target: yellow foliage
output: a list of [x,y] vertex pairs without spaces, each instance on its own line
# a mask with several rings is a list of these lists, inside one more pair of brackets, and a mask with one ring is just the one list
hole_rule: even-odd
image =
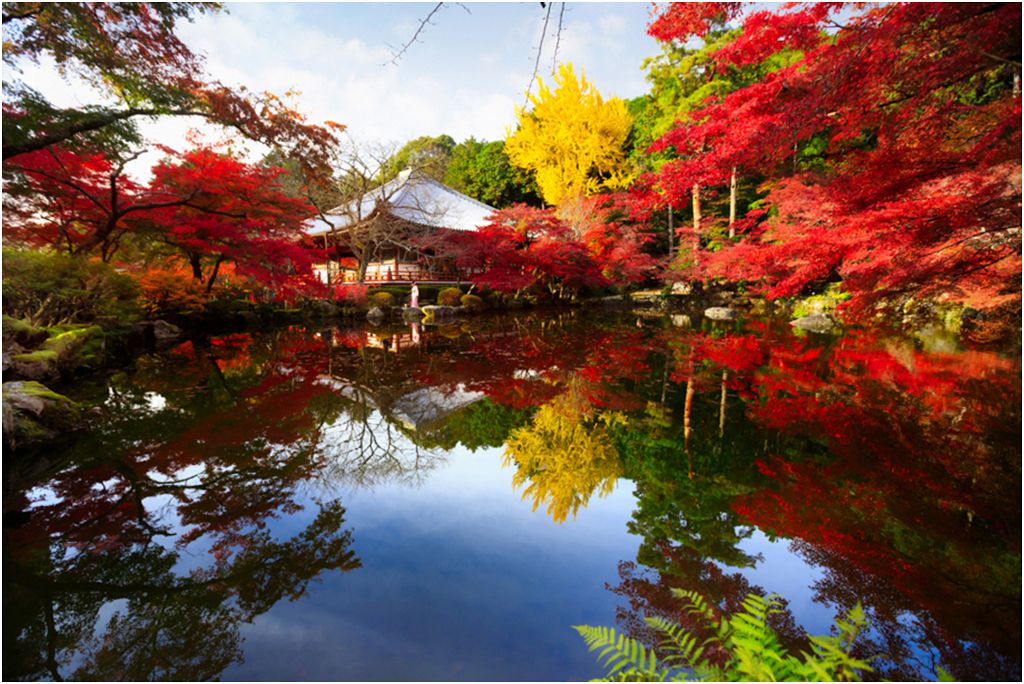
[[604,414],[593,420],[586,420],[570,405],[574,402],[568,393],[541,407],[530,425],[513,431],[507,441],[503,465],[507,467],[515,463],[518,469],[513,478],[513,488],[525,487],[522,499],[533,498],[533,512],[543,503],[547,503],[547,512],[559,525],[572,513],[574,520],[579,507],[585,507],[595,490],[603,497],[612,492],[621,472],[618,454],[609,434],[609,428],[617,423],[624,423],[627,418],[618,413]]
[[534,172],[538,186],[546,202],[556,206],[565,198],[583,194],[589,196],[604,190],[614,191],[627,189],[635,178],[626,163],[624,147],[634,122],[621,98],[611,98],[606,102],[583,74],[577,80],[571,64],[562,64],[554,80],[558,87],[552,92],[541,80],[538,94],[528,96],[533,110],[517,107],[518,128],[514,134],[507,130],[505,151],[516,166]]

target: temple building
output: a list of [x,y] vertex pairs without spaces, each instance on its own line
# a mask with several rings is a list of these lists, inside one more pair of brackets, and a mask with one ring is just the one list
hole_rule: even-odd
[[317,248],[326,250],[328,259],[315,267],[322,283],[359,282],[360,257],[364,257],[366,270],[363,280],[370,283],[406,282],[450,282],[465,279],[465,274],[457,273],[452,259],[431,246],[432,239],[447,231],[473,231],[486,223],[494,208],[460,193],[429,177],[406,170],[391,181],[346,204],[341,205],[310,222],[305,232]]

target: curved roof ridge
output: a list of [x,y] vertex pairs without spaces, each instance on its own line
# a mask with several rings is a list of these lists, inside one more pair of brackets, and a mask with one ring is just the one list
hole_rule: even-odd
[[427,175],[412,169],[405,169],[393,179],[360,197],[325,213],[340,220],[332,223],[322,218],[312,219],[307,229],[307,234],[317,234],[343,227],[352,223],[351,213],[346,217],[346,210],[355,207],[361,217],[369,217],[383,201],[391,212],[404,219],[424,225],[455,230],[473,230],[487,223],[487,218],[497,209],[462,193]]
[[481,207],[493,211],[498,211],[495,207],[491,206],[454,189],[440,181],[424,174],[412,171],[418,178],[422,178],[436,185],[448,193],[455,195]]

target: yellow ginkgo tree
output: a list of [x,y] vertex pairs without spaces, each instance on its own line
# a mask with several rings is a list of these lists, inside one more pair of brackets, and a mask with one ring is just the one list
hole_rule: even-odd
[[633,122],[624,101],[618,98],[604,99],[583,74],[576,78],[572,64],[561,64],[553,79],[557,87],[553,91],[541,81],[537,95],[529,95],[530,109],[517,107],[517,129],[506,133],[506,152],[511,162],[520,168],[534,172],[537,184],[545,201],[551,205],[558,206],[567,198],[627,189],[634,178],[626,161],[625,147]]

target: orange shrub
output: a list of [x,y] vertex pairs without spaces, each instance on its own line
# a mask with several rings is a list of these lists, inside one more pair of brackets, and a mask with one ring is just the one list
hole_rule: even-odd
[[182,269],[164,269],[154,268],[136,276],[140,287],[140,305],[148,316],[172,313],[190,313],[203,311],[208,300],[204,285]]

